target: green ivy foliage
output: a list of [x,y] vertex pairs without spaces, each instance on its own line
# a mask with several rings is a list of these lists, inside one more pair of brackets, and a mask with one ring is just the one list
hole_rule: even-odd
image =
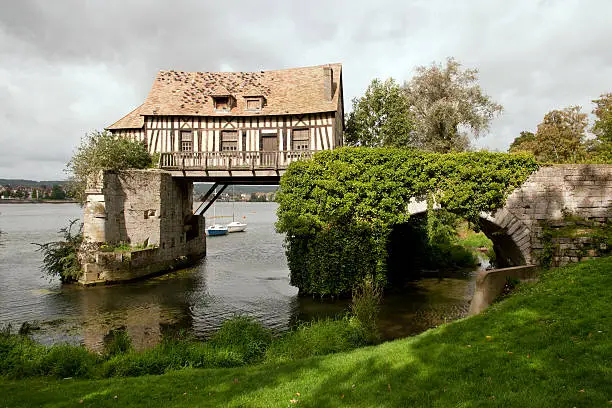
[[508,194],[523,183],[539,166],[531,155],[482,152],[441,154],[406,149],[349,147],[329,151],[318,152],[311,160],[292,163],[282,178],[276,200],[279,204],[277,231],[286,234],[286,249],[292,284],[300,289],[301,294],[337,295],[350,293],[354,286],[367,277],[377,284],[386,284],[386,252],[388,237],[394,225],[407,222],[410,216],[406,209],[411,198],[432,199],[443,208],[476,223],[482,211],[491,211],[502,207]]

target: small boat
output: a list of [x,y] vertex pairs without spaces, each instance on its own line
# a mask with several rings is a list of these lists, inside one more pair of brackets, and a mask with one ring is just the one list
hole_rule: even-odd
[[241,232],[246,230],[247,224],[238,221],[234,221],[228,224],[227,225],[227,229],[229,233],[237,232]]
[[210,236],[217,236],[224,235],[228,234],[228,227],[222,225],[216,224],[209,226],[206,230],[207,235]]
[[[228,232],[232,233],[235,232],[242,232],[246,230],[247,224],[243,222],[237,221],[236,222],[234,218],[235,216],[235,201],[234,186],[232,186],[232,222],[228,224],[227,223]],[[243,219],[245,218],[247,217],[243,217]]]

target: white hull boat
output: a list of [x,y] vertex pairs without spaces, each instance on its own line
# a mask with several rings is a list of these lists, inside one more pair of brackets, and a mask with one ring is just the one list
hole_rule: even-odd
[[229,233],[237,232],[241,232],[246,230],[247,224],[236,221],[230,222],[232,223],[227,224],[227,229]]

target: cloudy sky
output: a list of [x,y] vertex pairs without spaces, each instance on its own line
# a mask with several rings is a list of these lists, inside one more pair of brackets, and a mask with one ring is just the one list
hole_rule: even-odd
[[342,62],[347,111],[353,97],[361,95],[372,79],[393,77],[402,82],[412,76],[415,67],[453,56],[466,66],[479,69],[482,88],[506,109],[502,116],[494,121],[490,134],[478,140],[478,146],[504,151],[521,130],[534,130],[547,111],[578,103],[588,112],[592,109],[590,101],[602,93],[612,91],[612,0],[504,0],[318,1],[261,1],[61,0],[0,0],[0,178],[65,179],[64,166],[84,133],[111,124],[143,101],[158,69],[172,69],[192,71],[246,71],[316,65],[332,62]]

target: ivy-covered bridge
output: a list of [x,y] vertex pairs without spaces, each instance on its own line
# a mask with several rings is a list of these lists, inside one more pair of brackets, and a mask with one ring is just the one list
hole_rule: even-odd
[[[578,261],[607,251],[609,244],[606,240],[606,229],[612,213],[612,165],[583,165],[567,164],[541,167],[508,196],[503,207],[499,210],[481,213],[479,219],[480,229],[493,241],[498,266],[512,266],[530,264],[537,264],[543,261],[556,266]],[[412,216],[427,213],[427,202],[422,200],[409,203],[408,210]]]
[[[494,243],[499,266],[539,263],[556,265],[602,254],[610,250],[610,219],[612,215],[612,165],[567,165],[539,166],[531,156],[481,152],[442,155],[401,149],[342,148],[315,153],[314,158],[292,162],[280,180],[277,230],[286,235],[287,256],[292,282],[302,293],[335,294],[350,292],[355,283],[368,276],[381,283],[390,282],[387,269],[389,244],[394,228],[405,224],[428,208],[441,208],[468,220],[479,227]],[[81,281],[87,283],[129,280],[177,267],[206,254],[203,217],[192,212],[193,187],[191,178],[161,170],[104,173],[88,191],[84,230],[86,241],[97,245],[123,242],[147,248],[125,254],[94,252],[82,257],[85,273]]]
[[[313,160],[297,163],[289,169],[281,181],[281,190],[277,198],[280,204],[278,230],[287,234],[287,251],[292,283],[306,293],[333,294],[349,292],[355,282],[369,275],[379,282],[388,282],[390,278],[386,263],[394,229],[409,222],[411,218],[431,209],[441,208],[468,220],[481,229],[493,241],[498,267],[531,264],[558,265],[610,252],[612,205],[612,165],[562,165],[540,166],[529,156],[482,152],[440,155],[414,151],[387,149],[346,149],[317,154]],[[411,247],[402,249],[410,257]]]

